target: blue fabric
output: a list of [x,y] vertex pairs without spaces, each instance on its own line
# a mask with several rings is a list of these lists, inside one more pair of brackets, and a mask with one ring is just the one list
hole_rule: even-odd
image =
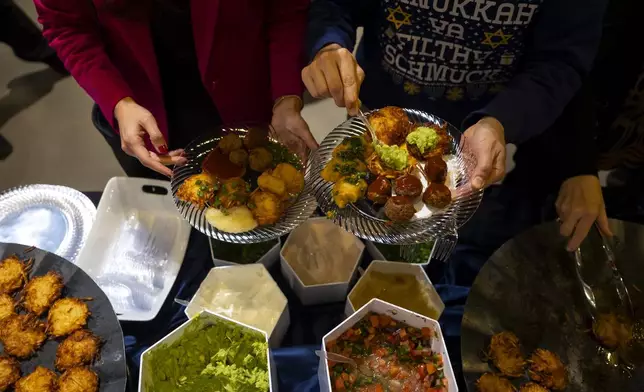
[[602,18],[607,0],[506,0],[502,2],[465,0],[417,1],[314,0],[310,9],[308,44],[311,59],[324,46],[333,43],[353,49],[357,26],[364,26],[364,34],[358,53],[358,59],[366,74],[360,97],[367,107],[377,108],[390,105],[426,110],[457,124],[470,125],[483,116],[494,116],[505,126],[507,141],[522,142],[544,131],[552,124],[581,85],[582,77],[589,72],[601,36]]

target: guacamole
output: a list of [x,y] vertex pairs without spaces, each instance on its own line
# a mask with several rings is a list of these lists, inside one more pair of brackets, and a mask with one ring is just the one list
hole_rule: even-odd
[[407,135],[406,139],[407,143],[417,146],[422,155],[426,150],[430,150],[434,148],[439,141],[439,137],[437,133],[434,129],[427,127],[418,127],[412,132]]
[[382,162],[386,166],[398,171],[403,170],[407,167],[408,161],[408,152],[404,149],[396,145],[390,146],[378,144],[376,146],[376,151]]
[[145,392],[226,392],[230,391],[259,392],[269,392],[267,345],[264,335],[223,320],[213,323],[199,315],[186,329],[179,339],[170,344],[164,344],[147,353],[144,361],[149,361],[148,368],[151,374],[149,386]]

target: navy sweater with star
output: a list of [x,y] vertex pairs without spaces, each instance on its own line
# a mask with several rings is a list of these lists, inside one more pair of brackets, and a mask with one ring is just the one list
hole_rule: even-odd
[[310,59],[324,46],[335,43],[352,50],[355,44],[357,27],[364,26],[364,34],[356,55],[366,75],[360,94],[361,101],[370,109],[391,105],[426,110],[465,128],[484,116],[494,116],[504,125],[507,142],[521,143],[539,134],[551,126],[580,86],[584,77],[590,71],[601,35],[602,20],[607,0],[312,0],[308,37]]

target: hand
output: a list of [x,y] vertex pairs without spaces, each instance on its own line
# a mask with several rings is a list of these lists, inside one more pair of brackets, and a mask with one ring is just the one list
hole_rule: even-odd
[[600,230],[603,235],[609,236],[613,235],[609,227],[599,179],[595,176],[591,175],[583,175],[567,179],[561,186],[558,197],[555,204],[559,217],[562,222],[560,229],[560,234],[566,237],[571,237],[567,246],[567,250],[572,252],[579,247],[596,221]]
[[282,98],[274,108],[271,124],[275,131],[279,140],[291,150],[296,153],[305,161],[307,157],[307,149],[316,149],[318,144],[310,131],[308,125],[301,115],[302,102],[297,96]]
[[357,64],[356,59],[350,51],[336,44],[332,44],[325,47],[318,52],[311,64],[304,68],[302,72],[302,79],[309,92],[314,98],[332,97],[338,107],[346,107],[350,115],[357,115],[359,107],[359,90],[365,76],[364,72],[361,67]]
[[501,123],[493,117],[484,117],[464,132],[461,142],[461,146],[464,152],[464,156],[473,158],[475,166],[471,176],[471,187],[476,190],[483,188],[502,179],[505,175],[506,155],[506,145],[504,137],[504,129]]
[[[119,125],[121,141],[121,147],[127,154],[137,158],[143,165],[155,171],[165,175],[171,177],[172,171],[164,165],[180,165],[184,164],[188,161],[181,156],[183,150],[176,150],[168,153],[167,144],[157,125],[156,121],[151,113],[128,97],[123,99],[116,104],[114,111],[114,115]],[[161,157],[155,153],[148,151],[145,145],[145,136],[148,135],[152,143],[159,154],[164,154]]]

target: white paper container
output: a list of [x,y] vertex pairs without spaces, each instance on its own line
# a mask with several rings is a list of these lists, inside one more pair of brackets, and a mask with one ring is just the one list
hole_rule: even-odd
[[424,283],[428,291],[429,301],[429,305],[438,312],[438,318],[444,310],[445,306],[426,273],[422,267],[418,264],[400,263],[396,263],[380,260],[373,260],[370,264],[346,298],[345,314],[347,317],[355,313],[355,307],[351,300],[351,296],[364,281],[365,277],[372,272],[375,271],[387,274],[402,273],[416,276],[420,281]]
[[[280,251],[281,245],[281,239],[277,237],[277,243],[253,264],[263,264],[266,268],[270,268],[279,258]],[[226,266],[243,265],[245,264],[239,264],[234,262],[216,258],[214,254],[214,250],[213,239],[209,237],[209,245],[212,259],[215,267]],[[240,244],[235,244],[239,246],[245,246]]]
[[[309,305],[339,302],[345,300],[351,285],[357,278],[358,267],[362,258],[364,251],[364,245],[361,240],[354,236],[356,243],[360,250],[358,257],[350,261],[353,265],[350,277],[345,281],[337,283],[310,285],[305,285],[283,255],[285,249],[293,237],[289,236],[281,250],[280,255],[280,260],[281,272],[304,306]],[[309,223],[318,220],[328,220],[324,217],[320,217],[309,219],[294,230],[306,230]],[[339,230],[345,230],[338,226],[334,226]],[[334,246],[330,242],[328,246]]]
[[[150,378],[155,369],[151,369],[146,361],[148,354],[153,351],[161,344],[169,344],[178,340],[189,325],[194,322],[200,322],[204,316],[208,322],[217,323],[223,320],[237,324],[241,326],[257,332],[263,335],[268,341],[268,337],[266,333],[250,326],[235,321],[223,316],[205,311],[201,313],[199,318],[194,318],[187,321],[146,350],[142,353],[140,361],[140,370],[138,392],[155,392],[151,387],[150,382]],[[268,372],[269,376],[270,392],[278,392],[277,372],[272,353],[267,349],[268,361]]]
[[[438,322],[421,315],[377,299],[373,299],[322,338],[322,349],[326,357],[326,346],[327,342],[337,339],[346,331],[362,319],[367,313],[371,312],[387,315],[396,320],[405,323],[410,326],[417,328],[429,327],[436,332],[437,337],[433,339],[431,350],[440,353],[443,357],[443,370],[448,382],[448,392],[459,392],[440,326]],[[320,392],[332,392],[332,387],[328,362],[325,358],[321,358],[319,364],[318,375],[320,382]]]
[[[276,297],[281,297],[282,309],[280,315],[272,329],[264,332],[269,336],[268,340],[270,347],[274,348],[279,347],[287,331],[290,324],[290,316],[287,299],[271,276],[264,265],[260,264],[250,264],[248,265],[239,265],[213,268],[202,282],[199,288],[185,310],[186,317],[191,318],[196,316],[204,310],[213,313],[217,313],[214,307],[209,308],[198,305],[199,297],[203,295],[208,286],[216,284],[217,281],[232,282],[229,276],[239,274],[238,276],[245,277],[252,273],[261,274],[264,278],[263,284],[270,285],[270,289],[274,291]],[[233,319],[237,322],[243,323],[249,325],[249,323],[227,314],[221,314],[222,316]],[[254,328],[262,330],[259,326],[255,326],[251,325]]]
[[148,321],[153,319],[158,313],[173,285],[183,261],[191,229],[189,223],[180,216],[173,202],[168,181],[153,180],[138,178],[114,177],[108,182],[98,206],[97,217],[85,245],[78,256],[76,264],[92,277],[108,296],[120,321]]
[[392,262],[403,263],[420,266],[424,267],[429,265],[436,246],[435,242],[427,262],[421,263],[409,263],[405,261],[401,258],[394,260],[387,260],[375,243],[371,241],[365,241],[367,251],[368,251],[371,256],[373,260],[383,260]]

